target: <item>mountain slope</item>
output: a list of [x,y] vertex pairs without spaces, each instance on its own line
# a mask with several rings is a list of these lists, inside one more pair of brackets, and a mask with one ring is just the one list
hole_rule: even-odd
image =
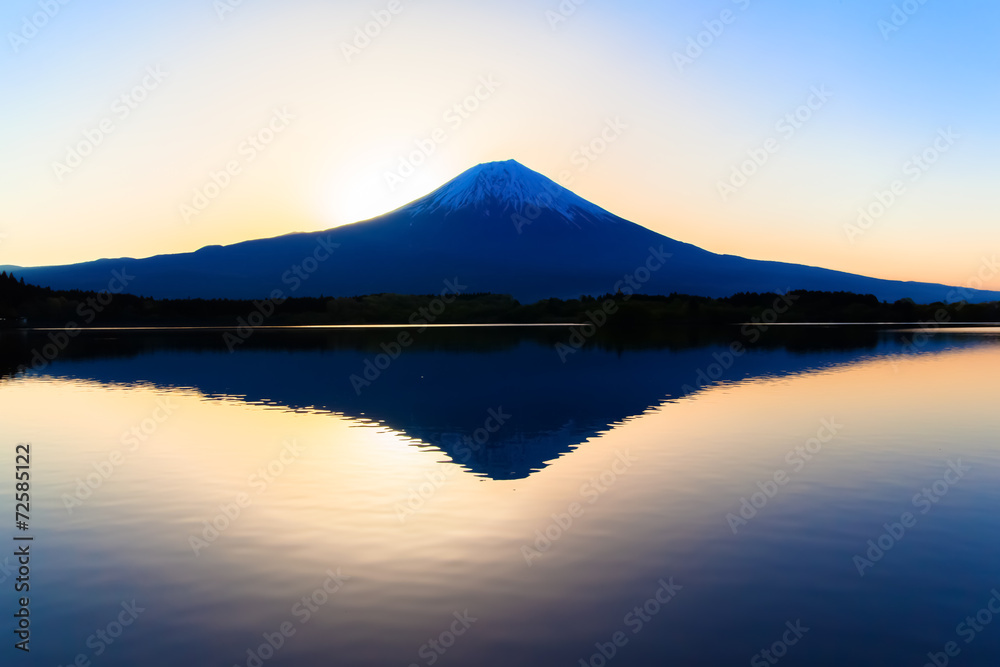
[[479,164],[426,196],[381,217],[316,233],[301,233],[142,259],[108,259],[74,265],[12,269],[28,282],[64,289],[107,290],[114,271],[126,273],[128,292],[160,298],[212,297],[263,298],[280,289],[284,296],[348,296],[379,292],[432,293],[444,290],[444,280],[456,280],[469,292],[507,293],[524,302],[551,297],[565,298],[630,289],[652,294],[676,292],[721,297],[741,291],[782,291],[787,289],[842,290],[872,294],[890,302],[907,296],[921,303],[962,298],[972,301],[1000,300],[1000,293],[961,290],[933,284],[881,280],[813,267],[721,255],[669,238],[614,215],[514,161]]

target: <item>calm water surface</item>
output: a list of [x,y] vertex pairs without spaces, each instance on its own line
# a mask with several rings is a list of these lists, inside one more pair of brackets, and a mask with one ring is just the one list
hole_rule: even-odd
[[45,332],[5,333],[0,340],[0,434],[6,471],[0,474],[0,505],[9,519],[0,539],[14,538],[14,447],[31,444],[31,654],[13,650],[14,557],[0,558],[4,664],[92,665],[539,665],[925,665],[996,666],[1000,656],[1000,423],[995,384],[1000,368],[1000,329],[964,329],[927,335],[871,329],[794,329],[754,342],[737,329],[590,345],[562,360],[554,348],[566,329],[413,331],[415,343],[390,360],[396,329],[260,331],[230,354],[219,332],[100,331],[80,335],[53,363],[22,374],[13,371],[47,341]]

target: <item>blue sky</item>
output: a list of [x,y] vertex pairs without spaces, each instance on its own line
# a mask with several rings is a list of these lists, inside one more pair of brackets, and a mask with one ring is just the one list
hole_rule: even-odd
[[[0,129],[0,264],[45,265],[114,256],[144,256],[291,232],[323,229],[377,215],[416,198],[476,163],[513,157],[609,210],[674,238],[720,252],[818,265],[881,277],[966,284],[980,272],[985,286],[1000,290],[1000,276],[981,269],[1000,245],[999,207],[991,193],[1000,145],[1000,4],[985,1],[815,2],[733,0],[693,3],[529,1],[473,3],[439,0],[364,2],[190,0],[98,3],[10,0],[0,9],[2,110]],[[432,148],[411,170],[403,166],[421,146]],[[934,162],[914,168],[913,157],[926,153]]]

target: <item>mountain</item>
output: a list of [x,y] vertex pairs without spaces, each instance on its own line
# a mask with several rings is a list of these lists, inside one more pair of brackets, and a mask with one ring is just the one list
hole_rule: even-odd
[[514,160],[477,165],[422,198],[383,216],[321,232],[294,234],[141,259],[104,259],[80,264],[31,268],[3,267],[26,281],[59,289],[106,290],[116,274],[128,278],[127,292],[160,298],[264,298],[279,289],[283,296],[347,296],[386,292],[418,294],[440,293],[450,280],[466,292],[508,293],[525,303],[551,297],[567,298],[630,290],[651,294],[683,293],[719,297],[742,291],[779,291],[801,289],[871,293],[888,302],[908,297],[918,302],[999,300],[1000,293],[953,288],[936,284],[882,280],[820,268],[716,254],[670,238],[611,214]]
[[[621,347],[595,347],[565,365],[553,349],[553,340],[566,339],[564,330],[493,328],[427,329],[381,378],[358,394],[349,381],[394,333],[374,334],[369,330],[261,330],[232,354],[217,332],[188,332],[182,336],[154,331],[136,331],[111,335],[102,331],[84,332],[40,372],[51,378],[97,382],[110,387],[137,386],[198,392],[206,398],[317,414],[332,413],[359,424],[377,424],[396,431],[414,447],[434,447],[472,473],[494,479],[523,479],[595,437],[621,426],[649,410],[715,386],[821,372],[872,361],[904,358],[914,350],[909,334],[864,328],[850,330],[814,329],[804,338],[773,331],[757,344],[744,340],[754,350],[709,378],[704,371],[729,352],[732,339],[729,330],[689,332],[653,341],[634,341]],[[5,336],[0,330],[0,373],[30,363],[35,351],[50,343],[49,332],[19,332]],[[930,355],[991,344],[985,337],[950,334],[945,329],[929,336],[920,353]],[[479,448],[473,444],[491,409],[510,416]]]

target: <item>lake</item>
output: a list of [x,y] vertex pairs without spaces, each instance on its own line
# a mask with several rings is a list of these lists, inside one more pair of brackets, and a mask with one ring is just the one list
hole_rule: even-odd
[[[599,337],[577,349],[566,327],[395,329],[312,328],[260,330],[235,346],[221,331],[94,330],[81,333],[50,359],[32,355],[52,342],[51,331],[0,332],[0,421],[6,469],[0,476],[7,539],[30,536],[30,593],[15,593],[18,542],[10,541],[0,561],[6,664],[67,665],[633,666],[692,665],[990,665],[1000,664],[1000,414],[995,383],[1000,369],[1000,327],[915,331],[898,327],[791,327],[682,330],[623,339]],[[15,529],[15,447],[30,443],[30,529]],[[12,648],[21,595],[30,596],[30,655]]]

